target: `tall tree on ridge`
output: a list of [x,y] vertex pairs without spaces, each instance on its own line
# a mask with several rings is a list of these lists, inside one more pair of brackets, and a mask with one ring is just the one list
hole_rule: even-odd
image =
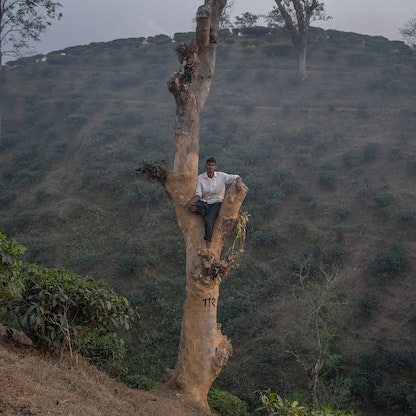
[[161,182],[174,205],[178,223],[183,235],[186,249],[186,291],[177,361],[174,370],[167,370],[165,384],[179,392],[183,397],[196,403],[202,407],[208,409],[207,395],[212,384],[228,361],[232,353],[231,343],[221,332],[220,326],[217,322],[217,310],[220,280],[233,266],[238,250],[231,249],[221,260],[221,253],[226,238],[236,226],[242,226],[243,235],[245,231],[244,215],[240,215],[240,209],[248,189],[244,186],[243,190],[237,192],[235,184],[227,191],[215,224],[210,250],[205,248],[204,236],[204,226],[202,217],[190,211],[187,203],[195,194],[198,171],[200,128],[201,112],[208,97],[215,69],[216,59],[217,39],[221,15],[228,0],[205,0],[205,4],[198,8],[196,19],[197,23],[195,37],[187,44],[177,45],[177,55],[182,67],[180,71],[175,73],[168,82],[168,88],[174,97],[176,104],[175,149],[173,169],[169,172],[163,164],[144,163],[137,171],[141,173],[145,173]]
[[330,17],[325,16],[324,3],[320,2],[317,0],[275,0],[277,7],[285,22],[286,28],[288,29],[291,39],[299,54],[299,73],[303,80],[308,79],[306,67],[309,29],[311,20],[326,20]]

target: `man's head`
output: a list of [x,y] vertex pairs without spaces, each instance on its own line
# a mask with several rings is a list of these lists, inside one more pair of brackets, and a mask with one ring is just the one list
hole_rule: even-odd
[[216,159],[212,157],[211,157],[206,160],[206,166],[205,164],[206,171],[209,177],[212,177],[216,169]]

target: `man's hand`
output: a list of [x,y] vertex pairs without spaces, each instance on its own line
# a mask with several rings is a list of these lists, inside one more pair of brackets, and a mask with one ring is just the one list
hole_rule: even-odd
[[199,201],[199,196],[195,195],[192,199],[187,202],[187,206],[191,211],[195,212],[197,209],[195,205],[194,206],[195,202]]

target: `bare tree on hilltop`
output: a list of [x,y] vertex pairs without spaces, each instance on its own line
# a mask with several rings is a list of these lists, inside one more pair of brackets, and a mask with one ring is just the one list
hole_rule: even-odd
[[174,205],[179,226],[182,232],[186,249],[186,292],[181,330],[178,356],[175,368],[166,372],[165,385],[179,392],[183,397],[196,403],[202,407],[208,409],[207,395],[212,384],[228,361],[232,353],[232,347],[228,338],[221,333],[220,326],[217,322],[217,310],[220,281],[230,270],[241,247],[233,245],[221,259],[221,254],[225,240],[232,231],[240,227],[240,236],[245,235],[245,215],[240,213],[240,208],[248,190],[245,186],[239,192],[234,183],[226,194],[216,221],[210,249],[205,248],[203,237],[204,233],[204,224],[202,217],[189,211],[188,202],[195,194],[198,173],[200,126],[201,112],[208,97],[215,69],[216,59],[217,39],[221,15],[228,0],[205,0],[205,4],[199,7],[196,16],[196,36],[187,44],[177,45],[177,55],[182,68],[172,76],[168,83],[168,88],[176,102],[175,150],[173,169],[169,172],[163,163],[159,164],[145,162],[136,170],[140,173],[145,173],[161,182]]
[[400,29],[400,33],[403,37],[405,41],[411,48],[416,49],[416,16],[406,22],[403,28]]

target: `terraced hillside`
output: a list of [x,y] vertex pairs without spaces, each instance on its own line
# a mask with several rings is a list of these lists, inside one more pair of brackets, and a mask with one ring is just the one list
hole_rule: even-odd
[[[200,156],[202,161],[214,154],[221,170],[240,174],[250,189],[244,208],[250,215],[246,251],[233,275],[223,282],[219,310],[223,331],[233,340],[234,355],[216,383],[220,387],[254,403],[254,392],[268,387],[288,395],[306,395],[310,369],[320,356],[324,361],[319,389],[322,400],[348,407],[354,402],[384,414],[416,411],[415,375],[416,351],[414,343],[416,319],[414,273],[416,262],[416,106],[416,62],[414,52],[400,42],[346,32],[313,30],[308,64],[309,80],[299,81],[296,54],[284,32],[257,28],[243,36],[221,33],[215,81],[203,115]],[[64,267],[78,273],[104,278],[141,309],[141,320],[128,339],[132,349],[125,365],[130,373],[140,373],[159,381],[164,369],[175,363],[184,293],[184,250],[172,207],[162,188],[133,173],[142,160],[173,162],[175,107],[166,85],[171,73],[179,69],[171,38],[162,35],[151,38],[125,39],[68,48],[48,55],[18,60],[5,68],[3,88],[3,129],[0,154],[0,230],[28,247],[27,259],[51,267]],[[176,43],[188,38],[190,34],[176,34]]]

